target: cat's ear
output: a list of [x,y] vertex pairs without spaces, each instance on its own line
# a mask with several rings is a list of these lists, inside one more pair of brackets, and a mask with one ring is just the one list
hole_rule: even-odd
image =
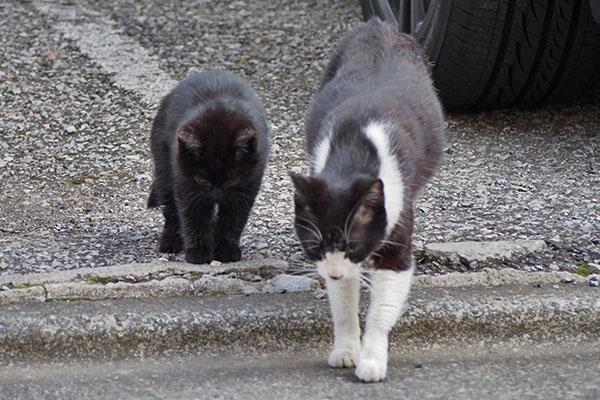
[[241,159],[244,155],[256,153],[257,149],[257,142],[256,138],[257,134],[256,130],[252,127],[240,130],[237,136],[233,143],[232,150],[234,154],[237,159]]
[[291,179],[297,192],[303,193],[306,192],[310,184],[310,178],[305,176],[300,175],[292,172],[288,172]]
[[377,179],[368,186],[367,190],[363,194],[361,198],[361,203],[375,208],[384,207],[384,200],[383,183],[381,179]]
[[353,221],[352,225],[359,229],[364,226],[368,225],[374,218],[384,207],[384,201],[383,182],[379,179],[372,182],[362,194],[357,207],[352,217]]
[[194,151],[198,152],[202,152],[203,148],[203,145],[199,139],[194,133],[194,127],[188,124],[183,124],[178,128],[177,133],[177,142],[180,150]]
[[295,189],[294,202],[295,200],[296,205],[302,205],[306,204],[307,197],[307,193],[309,190],[310,182],[310,178],[291,172],[289,172],[290,177],[294,185]]

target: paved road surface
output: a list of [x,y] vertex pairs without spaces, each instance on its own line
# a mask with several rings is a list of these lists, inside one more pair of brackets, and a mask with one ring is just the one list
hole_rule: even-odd
[[88,398],[199,399],[440,399],[600,399],[600,377],[598,373],[598,361],[600,357],[600,343],[595,343],[595,347],[548,347],[524,350],[503,345],[492,348],[472,349],[468,352],[445,349],[414,351],[407,354],[392,353],[388,377],[385,383],[363,384],[358,382],[351,369],[331,369],[326,364],[326,347],[312,348],[305,352],[290,352],[280,351],[265,353],[248,352],[226,355],[200,356],[177,360],[153,360],[100,363],[39,364],[21,368],[0,368],[0,398],[13,399],[84,399]]
[[[303,120],[323,68],[341,35],[361,21],[357,0],[304,1],[193,1],[169,2],[145,0],[88,0],[76,1],[0,1],[0,186],[0,274],[37,272],[150,261],[166,257],[155,250],[163,219],[159,212],[144,208],[153,170],[147,140],[159,97],[190,72],[218,68],[231,70],[245,77],[258,91],[271,122],[272,156],[260,195],[243,238],[243,258],[278,257],[299,266],[306,263],[292,231],[291,183],[286,171],[305,172],[306,160],[302,147]],[[500,265],[532,270],[575,269],[585,263],[600,263],[600,106],[598,96],[576,106],[532,111],[505,111],[475,115],[448,114],[448,140],[445,164],[423,196],[416,217],[416,249],[418,254],[424,243],[473,240],[543,239],[550,245],[543,251]],[[480,269],[482,265],[445,265],[418,257],[420,272],[443,272],[449,269]]]

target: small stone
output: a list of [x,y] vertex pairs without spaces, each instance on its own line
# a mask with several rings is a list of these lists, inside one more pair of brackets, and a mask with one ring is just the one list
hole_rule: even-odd
[[71,134],[76,132],[76,127],[72,125],[71,125],[67,127],[66,130],[67,133]]
[[589,285],[593,287],[597,287],[600,286],[600,281],[598,277],[596,276],[594,276],[589,279]]
[[552,288],[557,289],[559,289],[559,285],[555,285],[557,284],[553,285],[552,284]]
[[222,262],[217,260],[212,260],[210,263],[211,266],[218,266],[222,264]]
[[558,264],[554,262],[550,264],[548,268],[552,271],[559,271],[560,269],[558,265],[556,265]]
[[253,286],[247,285],[245,285],[241,287],[244,295],[248,296],[252,294],[256,294],[259,293],[258,289]]
[[326,291],[323,289],[320,288],[315,291],[315,299],[322,299],[326,297]]
[[600,264],[593,263],[589,262],[588,264],[587,262],[588,270],[589,268],[591,274],[600,274]]
[[435,259],[447,259],[456,260],[463,259],[470,263],[479,261],[510,259],[516,255],[521,255],[530,254],[543,249],[547,246],[543,240],[515,240],[513,241],[498,241],[476,242],[469,241],[463,242],[434,243],[426,244],[424,250],[426,256]]
[[294,276],[292,275],[282,274],[277,276],[270,281],[270,284],[274,286],[275,290],[280,293],[287,292],[297,292],[310,291],[319,283],[314,279],[302,276]]

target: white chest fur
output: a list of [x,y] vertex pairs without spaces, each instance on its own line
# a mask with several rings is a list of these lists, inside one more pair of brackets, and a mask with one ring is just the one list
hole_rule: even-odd
[[[370,122],[363,129],[364,135],[372,142],[376,149],[380,162],[380,166],[378,176],[382,181],[384,185],[384,201],[387,219],[386,232],[388,237],[398,222],[403,209],[404,201],[404,184],[398,163],[393,153],[387,130],[387,125],[382,122]],[[332,129],[328,129],[325,138],[316,146],[315,155],[311,161],[311,168],[314,175],[318,175],[325,167],[330,154]]]

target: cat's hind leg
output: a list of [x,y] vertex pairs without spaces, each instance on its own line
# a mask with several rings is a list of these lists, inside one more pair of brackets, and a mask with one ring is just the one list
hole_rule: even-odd
[[413,275],[414,266],[412,264],[410,269],[398,272],[390,270],[376,270],[371,277],[371,301],[366,319],[365,329],[359,359],[355,373],[363,382],[377,382],[384,379],[387,372],[388,350],[389,333],[395,325],[401,314],[407,299]]
[[334,347],[329,356],[329,366],[338,368],[351,367],[357,364],[360,348],[360,329],[358,315],[360,288],[360,282],[358,278],[350,277],[337,280],[327,278],[326,282],[328,295],[331,307],[334,325]]

